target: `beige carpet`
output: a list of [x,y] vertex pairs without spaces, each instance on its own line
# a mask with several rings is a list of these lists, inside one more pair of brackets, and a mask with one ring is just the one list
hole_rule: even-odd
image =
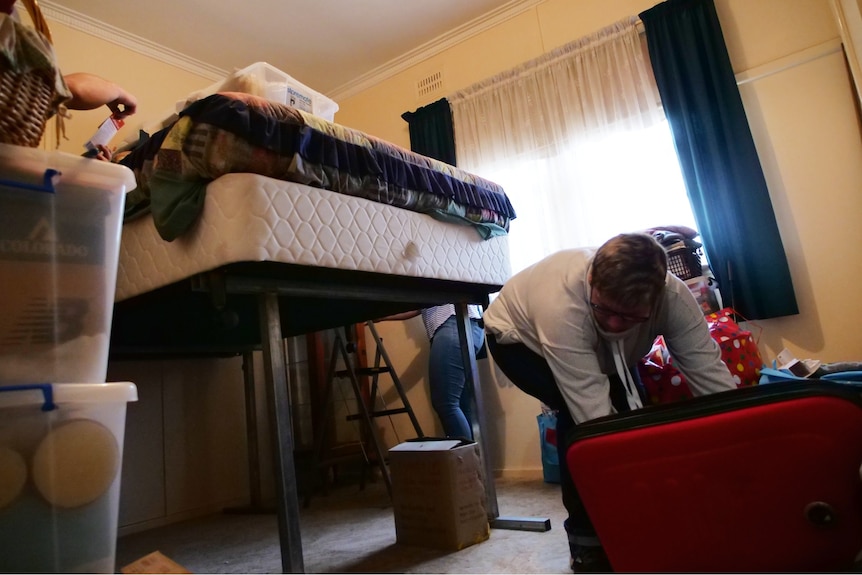
[[[565,516],[560,498],[559,485],[545,484],[540,477],[527,479],[501,478],[496,483],[500,516],[546,518],[551,520],[551,531],[539,532],[493,529],[488,541],[454,552],[397,544],[392,509],[382,481],[371,482],[361,491],[356,483],[335,487],[328,494],[315,496],[308,507],[302,510],[301,523],[305,569],[310,573],[569,573],[569,554],[562,522]],[[117,568],[157,550],[194,573],[282,573],[276,518],[274,514],[245,515],[219,514],[123,537],[117,542]]]

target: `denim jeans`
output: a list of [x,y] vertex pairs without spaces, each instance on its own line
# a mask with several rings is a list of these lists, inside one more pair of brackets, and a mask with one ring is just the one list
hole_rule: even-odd
[[[566,439],[570,430],[576,426],[546,360],[522,344],[498,344],[493,335],[489,335],[487,343],[489,352],[500,369],[519,389],[536,398],[552,409],[557,410],[557,447],[560,465],[560,472],[562,499],[568,514],[564,527],[568,535],[570,546],[589,546],[600,545],[595,530],[573,482],[566,460],[566,453],[569,445]],[[612,403],[618,412],[630,411],[626,396],[625,389],[619,377],[614,374],[609,376],[610,384],[609,394]],[[632,369],[635,381],[639,382],[636,369]]]
[[[473,440],[472,427],[472,389],[466,385],[466,375],[461,353],[461,344],[458,332],[458,316],[452,315],[436,331],[431,341],[429,363],[429,381],[431,402],[447,437],[462,437]],[[481,349],[484,339],[484,332],[478,320],[471,319],[470,323],[474,349],[474,355]]]

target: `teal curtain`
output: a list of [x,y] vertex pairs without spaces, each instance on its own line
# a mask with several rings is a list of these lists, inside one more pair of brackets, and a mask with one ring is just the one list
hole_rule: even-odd
[[419,108],[413,112],[404,112],[401,117],[408,123],[410,137],[411,151],[442,161],[452,165],[456,165],[456,157],[452,116],[449,101],[443,98],[435,102]]
[[640,14],[645,30],[650,56],[662,102],[670,125],[698,228],[708,252],[710,266],[718,281],[725,305],[731,305],[744,317],[751,320],[798,314],[798,308],[785,253],[778,229],[768,191],[712,0],[667,0]]

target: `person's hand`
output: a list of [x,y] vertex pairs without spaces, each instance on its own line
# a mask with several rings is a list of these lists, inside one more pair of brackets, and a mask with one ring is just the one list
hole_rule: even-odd
[[113,150],[102,144],[97,144],[95,148],[88,148],[86,152],[82,155],[86,158],[109,162],[113,162]]
[[97,153],[93,157],[98,160],[110,162],[112,161],[113,153],[111,149],[104,145],[98,143],[97,148]]
[[112,116],[117,119],[122,119],[136,113],[137,102],[135,97],[124,90],[118,87],[120,93],[118,97],[106,105],[110,108],[113,113]]

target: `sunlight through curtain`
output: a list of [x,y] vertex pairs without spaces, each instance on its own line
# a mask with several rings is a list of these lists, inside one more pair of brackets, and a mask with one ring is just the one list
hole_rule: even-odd
[[448,97],[452,109],[458,166],[503,185],[518,215],[510,228],[510,247],[513,271],[517,271],[553,252],[566,248],[599,244],[617,233],[667,225],[695,226],[672,141],[642,37],[636,28],[636,18],[630,18]]

